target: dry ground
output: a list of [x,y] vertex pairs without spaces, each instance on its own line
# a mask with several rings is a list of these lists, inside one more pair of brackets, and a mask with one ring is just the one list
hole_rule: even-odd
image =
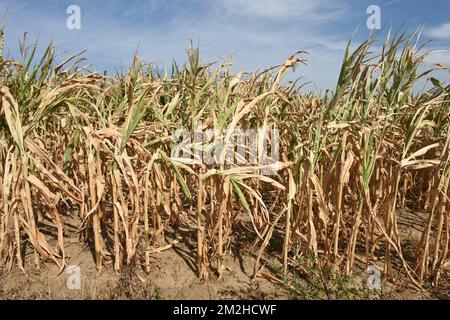
[[228,269],[224,273],[224,280],[219,280],[214,277],[202,283],[197,277],[193,269],[192,263],[186,255],[186,247],[182,245],[175,248],[158,253],[153,260],[153,271],[147,276],[142,272],[131,272],[126,270],[117,275],[110,267],[101,272],[96,272],[94,260],[91,253],[79,243],[74,243],[67,248],[70,259],[68,264],[80,266],[82,285],[81,290],[68,290],[66,283],[68,276],[65,272],[58,276],[59,271],[57,267],[51,264],[44,264],[40,270],[29,270],[27,277],[19,270],[2,275],[0,287],[0,299],[135,299],[231,299],[235,298],[272,299],[282,299],[287,297],[283,289],[262,278],[251,282],[250,275],[253,265],[251,258],[236,259],[229,256],[225,262]]
[[[201,282],[195,274],[195,249],[187,235],[182,241],[174,246],[153,255],[151,272],[148,276],[138,268],[126,268],[119,274],[115,273],[109,265],[101,272],[96,272],[94,258],[90,249],[75,238],[70,239],[66,251],[68,258],[67,265],[79,265],[81,272],[81,290],[69,290],[66,283],[69,275],[65,272],[60,274],[56,265],[47,263],[41,265],[40,271],[29,267],[26,274],[17,270],[10,272],[0,271],[0,299],[152,299],[258,299],[324,299],[329,298],[352,299],[446,299],[450,297],[449,272],[445,272],[443,284],[440,288],[420,292],[398,285],[386,284],[383,293],[371,292],[365,288],[365,277],[363,273],[355,276],[349,280],[335,280],[331,283],[321,283],[317,270],[310,270],[306,280],[296,272],[295,264],[288,277],[279,284],[265,278],[251,279],[253,269],[254,257],[251,250],[243,248],[249,244],[243,239],[240,248],[236,248],[226,256],[224,277],[221,281],[213,274],[208,281]],[[422,227],[421,215],[403,212],[399,221],[404,239],[412,245],[417,242],[419,234],[415,229]],[[262,259],[269,270],[280,279],[282,279],[278,255],[269,251]],[[173,236],[168,233],[165,238],[167,243],[173,242]],[[188,230],[179,229],[178,232],[189,234]],[[331,296],[327,296],[327,290],[334,291]]]

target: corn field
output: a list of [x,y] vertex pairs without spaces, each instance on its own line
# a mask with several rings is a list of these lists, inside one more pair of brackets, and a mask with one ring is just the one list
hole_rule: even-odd
[[[432,77],[431,72],[450,72],[440,64],[426,68],[424,61],[429,54],[418,34],[390,33],[380,45],[371,38],[356,46],[349,40],[335,90],[322,94],[304,93],[300,83],[287,81],[286,76],[293,68],[303,69],[307,63],[305,52],[298,52],[279,66],[257,73],[232,73],[229,63],[202,64],[198,48],[188,48],[187,63],[165,69],[141,61],[136,55],[132,65],[126,72],[118,71],[112,76],[89,71],[79,54],[71,56],[60,62],[51,43],[38,58],[35,45],[20,41],[20,57],[17,61],[0,54],[0,208],[0,268],[25,270],[27,265],[38,267],[45,262],[53,262],[63,271],[67,261],[65,250],[68,238],[75,234],[93,251],[98,271],[108,266],[119,272],[126,264],[140,265],[149,273],[152,267],[151,257],[164,247],[164,233],[171,228],[176,234],[180,225],[189,226],[196,242],[195,260],[199,278],[205,279],[213,273],[222,277],[230,244],[245,236],[253,237],[255,264],[252,276],[257,277],[264,267],[261,260],[276,231],[281,232],[283,241],[279,256],[286,273],[295,248],[304,248],[317,259],[348,275],[353,273],[358,260],[370,265],[381,256],[384,277],[389,279],[396,270],[404,273],[413,287],[420,288],[425,283],[439,284],[443,270],[450,262],[450,119],[449,86]],[[174,158],[171,152],[177,146],[172,134],[181,127],[195,132],[198,122],[206,129],[229,130],[252,128],[279,129],[279,158],[276,163],[256,165],[242,159],[239,164],[208,165],[197,159]],[[404,241],[399,231],[398,216],[402,210],[426,214],[413,260],[404,256]],[[418,83],[428,79],[432,89],[417,90]],[[271,175],[261,174],[268,167],[277,171]],[[248,229],[237,228],[243,222]]]

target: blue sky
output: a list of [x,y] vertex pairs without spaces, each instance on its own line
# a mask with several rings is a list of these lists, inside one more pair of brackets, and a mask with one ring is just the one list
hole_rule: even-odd
[[[200,44],[201,54],[203,62],[221,61],[231,56],[235,71],[253,71],[279,64],[297,50],[309,51],[308,66],[301,66],[292,77],[303,77],[304,81],[312,81],[315,89],[334,88],[347,39],[358,29],[355,37],[358,42],[366,38],[369,33],[365,23],[369,15],[366,11],[369,5],[380,5],[382,28],[379,32],[381,38],[388,28],[411,31],[423,26],[423,38],[434,40],[427,48],[439,51],[428,58],[427,63],[441,63],[450,67],[450,38],[450,1],[445,0],[236,0],[92,0],[0,0],[0,15],[4,15],[9,7],[6,28],[6,51],[17,57],[18,40],[27,31],[30,39],[38,39],[42,47],[52,39],[62,55],[88,50],[84,55],[96,70],[112,70],[116,67],[129,65],[139,43],[139,56],[148,61],[169,65],[173,57],[180,62],[185,62],[188,39]],[[70,30],[66,28],[66,8],[70,5],[78,5],[81,9],[81,30]],[[444,73],[441,77],[445,82],[450,80],[449,74]]]

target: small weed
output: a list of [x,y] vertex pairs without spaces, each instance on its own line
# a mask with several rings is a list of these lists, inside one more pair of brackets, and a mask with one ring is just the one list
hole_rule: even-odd
[[119,279],[115,287],[111,290],[110,295],[110,299],[115,300],[159,300],[164,299],[160,288],[154,284],[150,282],[144,283],[137,277],[135,272],[132,267],[128,267],[123,270]]

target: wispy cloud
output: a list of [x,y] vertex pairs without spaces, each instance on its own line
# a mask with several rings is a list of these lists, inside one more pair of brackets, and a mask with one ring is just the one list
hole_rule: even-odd
[[450,22],[446,22],[448,23],[441,24],[440,26],[433,28],[430,29],[428,33],[430,37],[434,38],[435,39],[445,39],[450,40]]
[[440,64],[450,66],[450,50],[437,50],[429,55],[425,60],[427,63],[432,64]]
[[333,1],[327,0],[318,0],[314,1],[304,0],[286,0],[282,1],[278,0],[215,0],[223,9],[240,16],[244,15],[256,17],[262,17],[276,19],[283,19],[300,18],[310,21],[320,19],[327,19],[333,16],[338,16],[342,14],[345,6],[345,2],[338,0]]

